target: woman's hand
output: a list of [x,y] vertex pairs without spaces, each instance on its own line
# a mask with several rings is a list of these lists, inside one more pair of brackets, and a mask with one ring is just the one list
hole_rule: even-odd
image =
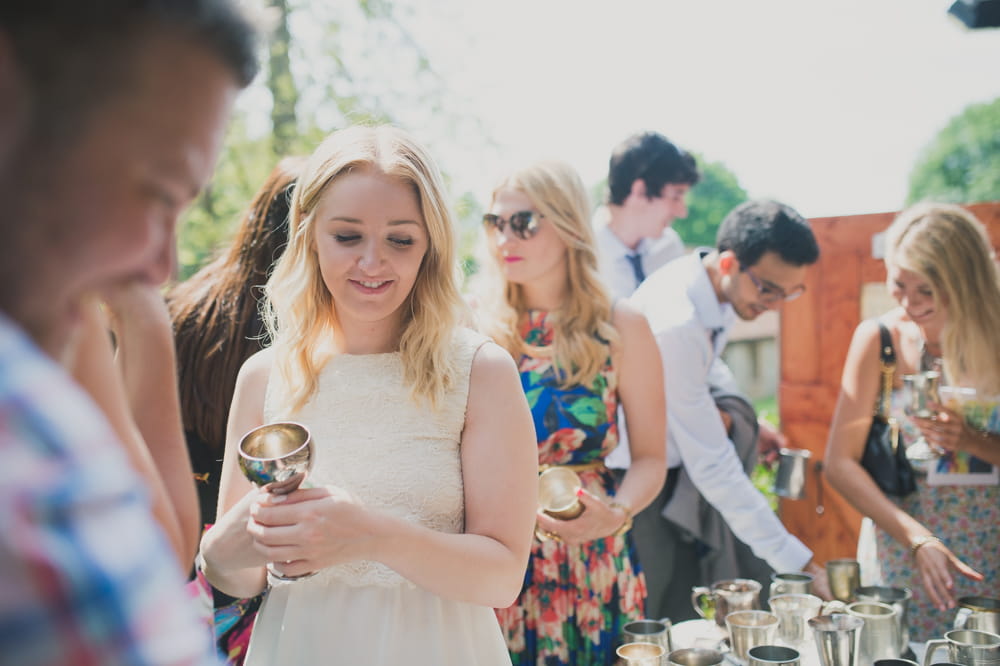
[[620,507],[614,507],[597,496],[581,488],[576,495],[585,509],[581,515],[571,520],[562,520],[551,517],[539,510],[537,517],[537,527],[540,532],[557,537],[568,544],[577,545],[612,535],[625,523],[628,517],[624,509]]
[[299,489],[287,495],[264,495],[250,507],[250,519],[247,525],[247,531],[253,540],[255,549],[269,561],[275,563],[275,568],[284,575],[297,576],[348,561],[371,559],[376,536],[374,516],[344,490],[333,486]]
[[942,611],[955,607],[954,584],[952,573],[954,571],[974,581],[982,581],[984,576],[964,563],[941,542],[937,540],[930,540],[923,544],[915,546],[914,557],[923,585],[935,607]]
[[930,446],[940,450],[949,451],[962,450],[962,441],[967,429],[964,419],[959,413],[945,406],[931,402],[927,406],[936,413],[932,418],[924,418],[914,417],[913,420]]
[[256,488],[252,489],[210,527],[201,538],[201,549],[205,563],[215,569],[235,570],[263,566],[267,561],[251,547],[251,541],[247,533],[247,526],[251,518],[252,508],[259,503],[268,501],[269,494]]

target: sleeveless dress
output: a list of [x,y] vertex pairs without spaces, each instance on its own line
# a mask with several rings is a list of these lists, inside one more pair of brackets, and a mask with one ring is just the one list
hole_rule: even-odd
[[[614,664],[623,624],[642,617],[646,589],[630,536],[611,536],[573,547],[556,540],[541,540],[535,537],[522,591],[513,606],[497,611],[514,664],[551,666],[569,664],[582,666]],[[591,386],[578,385],[567,389],[558,387],[558,374],[549,359],[524,355],[519,362],[520,377],[532,411],[538,441],[540,465],[581,464],[602,461],[617,446],[617,376],[610,357]],[[551,345],[553,332],[545,312],[531,311],[522,326],[521,335],[529,344],[541,347]],[[615,483],[608,469],[601,466],[579,472],[583,485],[595,495],[609,497],[615,493]]]
[[[985,576],[984,582],[972,581],[957,573],[953,573],[955,597],[974,595],[1000,598],[1000,485],[963,486],[955,485],[932,486],[927,483],[926,474],[917,473],[917,491],[902,499],[891,498],[906,512],[924,525],[964,562]],[[925,592],[920,576],[908,549],[898,543],[882,530],[875,527],[877,559],[883,584],[893,587],[906,587],[913,591],[907,617],[911,640],[921,642],[940,637],[953,628],[956,611],[952,609],[943,612],[936,609]],[[901,391],[893,392],[891,414],[899,421],[902,440],[909,447],[919,439],[920,431],[904,412]]]
[[[399,353],[334,356],[322,371],[314,398],[296,414],[275,414],[273,395],[265,398],[265,419],[290,418],[310,427],[316,447],[314,465],[308,480],[315,485],[330,484],[344,488],[369,507],[442,532],[461,533],[464,525],[464,500],[460,450],[473,356],[487,338],[460,328],[452,346],[458,381],[436,413],[411,401]],[[440,666],[495,666],[511,664],[492,608],[445,599],[409,581],[385,565],[371,561],[355,561],[324,568],[311,578],[290,582],[271,579],[252,634],[246,664],[252,666],[327,664],[390,666],[413,664]]]

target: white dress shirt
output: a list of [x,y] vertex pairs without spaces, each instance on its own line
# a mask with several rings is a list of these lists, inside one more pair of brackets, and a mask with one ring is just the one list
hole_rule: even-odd
[[607,208],[601,208],[595,213],[594,226],[599,255],[599,267],[603,281],[610,291],[613,299],[626,298],[632,295],[638,285],[632,265],[627,257],[637,253],[641,258],[643,270],[647,277],[668,262],[685,254],[685,248],[680,236],[672,227],[666,228],[661,236],[655,239],[642,239],[634,250],[629,248],[618,238],[607,224],[608,218]]
[[[647,277],[671,260],[684,256],[685,248],[682,239],[673,228],[668,227],[658,239],[642,239],[635,250],[628,248],[609,227],[610,214],[606,206],[596,209],[593,222],[599,257],[599,267],[602,279],[614,300],[630,297],[638,286],[634,270],[627,255],[638,254],[641,258],[643,270]],[[631,461],[628,440],[628,434],[623,409],[618,409],[619,445],[606,459],[606,466],[617,469],[628,469]]]
[[812,557],[811,551],[786,530],[763,496],[753,485],[743,468],[710,393],[710,376],[717,376],[721,369],[715,368],[729,329],[736,319],[730,304],[720,304],[702,261],[703,252],[694,252],[647,277],[630,301],[647,316],[661,353],[668,409],[668,467],[683,465],[694,484],[705,499],[720,512],[734,534],[777,571],[800,571]]

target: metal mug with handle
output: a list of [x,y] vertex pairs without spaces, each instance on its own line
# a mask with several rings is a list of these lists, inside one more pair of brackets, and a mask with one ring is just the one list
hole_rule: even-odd
[[702,598],[710,599],[710,604],[714,611],[714,618],[717,625],[725,628],[725,617],[730,612],[740,610],[757,610],[760,606],[760,598],[761,584],[755,580],[738,578],[719,581],[715,582],[709,587],[700,586],[692,588],[691,600],[693,609],[704,619],[710,616],[702,609],[701,602]]
[[927,642],[923,660],[923,666],[929,666],[934,663],[933,656],[940,648],[947,647],[950,661],[971,666],[995,666],[1000,665],[1000,635],[976,630],[963,629],[946,632],[943,639],[934,639]]
[[658,645],[664,648],[664,655],[668,654],[673,650],[671,638],[671,622],[667,617],[658,620],[643,619],[626,623],[622,630],[622,637],[623,643],[646,643]]
[[894,607],[897,612],[897,622],[899,629],[900,646],[899,648],[900,654],[904,654],[909,648],[909,633],[907,617],[909,601],[912,597],[911,591],[907,588],[899,588],[883,586],[865,586],[855,589],[855,598],[859,601],[876,601],[888,604]]
[[847,605],[847,613],[864,620],[864,625],[861,630],[860,649],[860,656],[862,663],[871,663],[879,659],[897,658],[901,656],[899,634],[899,627],[896,609],[891,605],[875,601],[857,601]]
[[804,572],[794,572],[790,573],[774,573],[771,575],[770,596],[774,596],[788,594],[810,594],[812,590],[812,586],[814,579],[814,575]]
[[958,599],[958,608],[954,624],[954,629],[971,629],[1000,635],[1000,599],[978,596],[965,596]]

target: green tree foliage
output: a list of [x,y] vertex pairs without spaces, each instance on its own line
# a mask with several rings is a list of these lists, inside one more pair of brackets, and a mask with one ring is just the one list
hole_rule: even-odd
[[700,155],[696,157],[702,177],[689,194],[687,218],[673,222],[673,226],[687,246],[714,246],[718,227],[725,215],[736,206],[747,199],[747,193],[739,184],[737,177],[722,162],[707,162]]
[[[351,2],[317,3],[306,0],[252,0],[265,15],[270,28],[260,57],[265,70],[239,100],[211,184],[180,220],[178,231],[178,279],[185,279],[226,246],[254,193],[282,156],[310,153],[329,132],[349,124],[391,122],[412,127],[425,127],[424,118],[400,118],[388,110],[418,110],[445,128],[458,124],[443,107],[444,84],[431,68],[428,58],[399,19],[407,10],[395,0],[355,0]],[[389,87],[387,68],[392,68],[400,79],[408,79],[411,84],[404,90]]]
[[1000,200],[1000,97],[992,102],[968,106],[939,132],[924,150],[910,174],[907,204],[929,199],[955,203],[970,203]]
[[[699,155],[695,155],[701,175],[699,182],[691,191],[688,197],[688,216],[682,220],[676,220],[673,225],[687,246],[714,246],[717,229],[722,220],[730,210],[747,199],[747,193],[739,184],[737,177],[722,162],[707,162]],[[590,188],[590,196],[595,206],[605,202],[607,191],[606,178]]]

